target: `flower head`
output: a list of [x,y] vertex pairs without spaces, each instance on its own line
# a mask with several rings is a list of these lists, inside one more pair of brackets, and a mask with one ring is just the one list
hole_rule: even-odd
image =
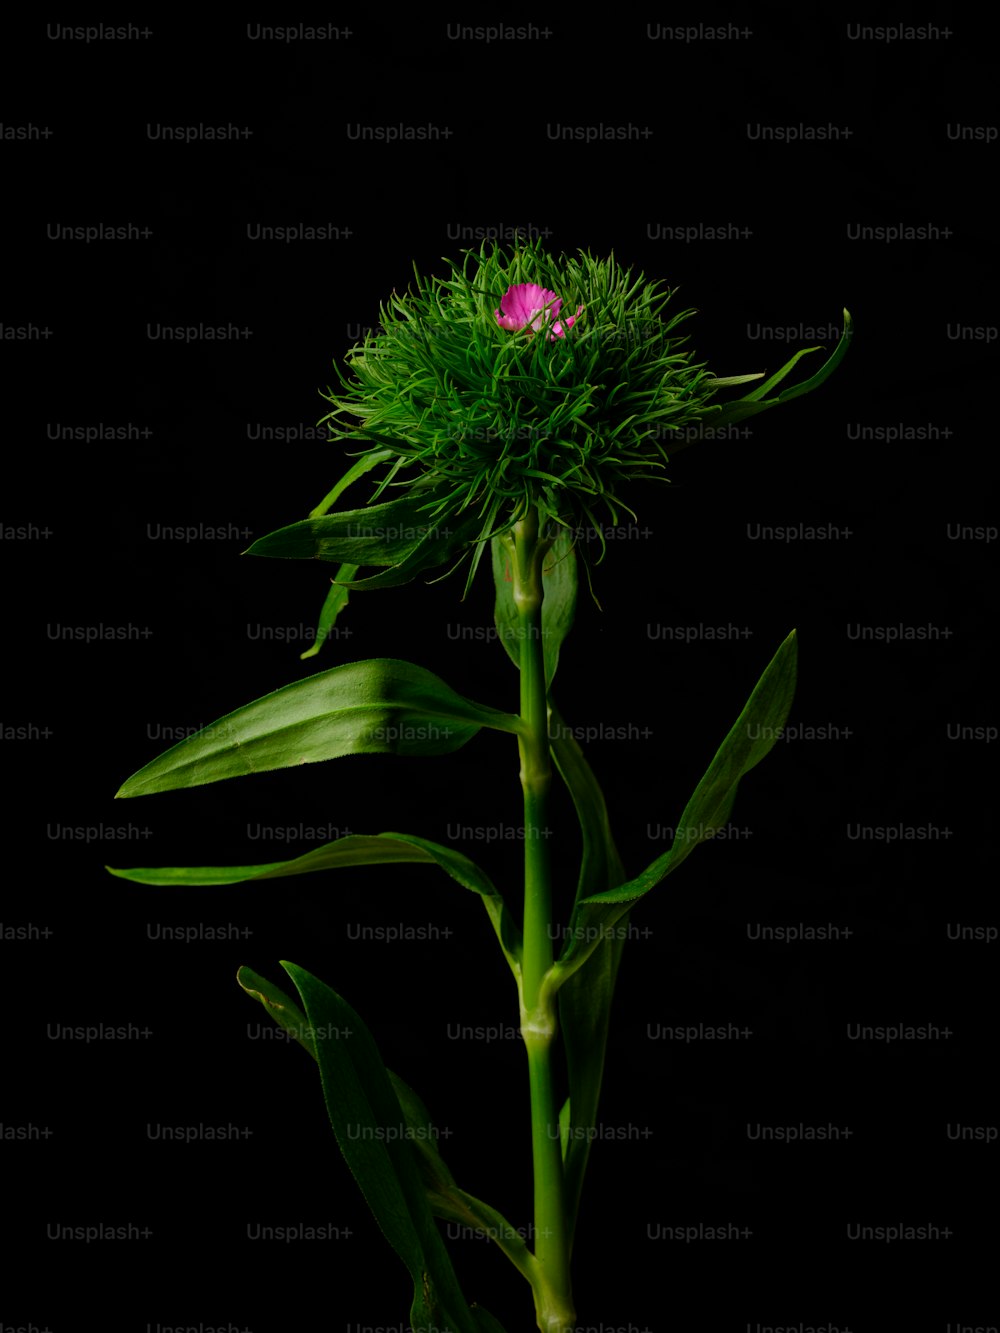
[[[552,292],[533,283],[523,283],[509,287],[495,313],[496,318],[501,327],[510,331],[520,330],[530,326],[536,332],[557,316],[562,304],[562,299]],[[565,336],[563,325],[556,321],[552,326],[551,339]],[[571,327],[584,309],[581,303],[575,316],[568,317],[565,322],[565,328]]]
[[[620,509],[634,517],[622,494],[635,481],[661,480],[669,457],[710,429],[748,417],[819,386],[846,352],[850,326],[826,363],[811,379],[769,397],[769,392],[810,348],[797,353],[768,380],[740,399],[717,402],[719,393],[763,374],[717,379],[695,358],[677,328],[694,310],[671,311],[672,290],[620,267],[614,257],[553,257],[531,239],[507,251],[489,242],[452,264],[449,276],[422,278],[404,295],[394,294],[380,310],[380,326],[349,353],[339,392],[330,391],[327,421],[335,438],[358,441],[365,447],[329,502],[350,482],[369,472],[378,484],[366,503],[379,505],[380,522],[399,516],[399,527],[421,533],[399,558],[388,546],[367,563],[391,566],[383,573],[349,582],[352,587],[382,587],[404,582],[418,572],[472,556],[469,582],[490,539],[505,532],[533,508],[549,531],[587,526],[601,534],[603,513],[617,526]],[[319,557],[365,564],[358,549],[331,538]],[[577,313],[558,320],[564,302]]]

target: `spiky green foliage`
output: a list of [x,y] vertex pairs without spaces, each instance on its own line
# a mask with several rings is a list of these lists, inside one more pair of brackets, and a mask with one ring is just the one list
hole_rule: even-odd
[[[366,441],[385,469],[370,500],[393,498],[386,488],[404,486],[430,524],[460,523],[465,532],[474,516],[472,577],[487,540],[514,525],[533,505],[550,527],[592,527],[600,538],[602,511],[617,525],[620,509],[635,517],[621,494],[630,481],[663,479],[668,458],[707,425],[717,426],[773,406],[780,398],[762,401],[762,393],[790,370],[798,355],[754,394],[727,404],[713,402],[722,388],[763,377],[759,373],[718,381],[694,357],[678,327],[694,310],[669,311],[672,293],[664,284],[585,252],[556,260],[534,239],[507,251],[491,243],[466,253],[446,277],[415,275],[415,287],[381,305],[381,325],[346,357],[347,374],[336,368],[343,392],[327,391],[333,410],[325,417],[335,437]],[[535,282],[562,297],[561,319],[584,309],[562,338],[528,328],[513,332],[500,327],[495,313],[508,287]]]

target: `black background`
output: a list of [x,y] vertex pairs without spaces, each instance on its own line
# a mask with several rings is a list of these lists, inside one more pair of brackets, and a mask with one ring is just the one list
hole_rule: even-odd
[[[351,36],[284,43],[251,39],[257,24],[150,19],[130,41],[57,38],[43,16],[11,33],[3,58],[2,368],[10,480],[2,506],[8,680],[2,714],[9,868],[2,913],[7,1035],[0,1152],[7,1181],[1,1326],[210,1329],[405,1327],[410,1286],[337,1153],[312,1064],[299,1049],[255,1036],[267,1022],[233,981],[241,962],[281,982],[281,957],[307,967],[349,998],[393,1067],[425,1097],[456,1179],[523,1228],[531,1222],[527,1086],[520,1042],[453,1040],[457,1026],[516,1027],[516,996],[481,906],[438,871],[376,868],[240,888],[161,891],[112,880],[102,866],[262,862],[309,850],[311,830],[398,830],[453,842],[449,827],[512,828],[521,816],[512,739],[485,732],[453,757],[423,760],[368,758],[115,804],[118,785],[178,735],[311,671],[374,656],[408,657],[486,705],[516,708],[516,672],[495,642],[487,568],[463,604],[459,578],[354,597],[323,656],[300,663],[331,569],[239,557],[251,539],[305,515],[345,468],[343,449],[315,429],[333,369],[389,293],[472,244],[473,228],[540,228],[553,252],[591,249],[677,286],[697,352],[720,375],[772,370],[851,309],[857,334],[846,362],[820,391],[678,456],[668,486],[635,488],[636,532],[610,545],[563,652],[557,697],[571,725],[621,729],[631,739],[587,743],[630,875],[649,862],[788,629],[800,631],[799,738],[781,744],[741,788],[729,838],[704,847],[636,909],[616,1002],[606,1088],[573,1267],[581,1327],[929,1329],[1000,1323],[987,1258],[996,1251],[994,1143],[949,1139],[957,1125],[997,1128],[990,964],[998,944],[949,938],[949,927],[995,927],[989,733],[955,740],[957,728],[997,728],[992,646],[995,437],[986,417],[996,371],[995,142],[956,139],[956,126],[995,128],[984,31],[964,17],[929,41],[851,40],[855,18],[765,7],[698,20],[750,29],[753,35],[681,42],[643,20],[553,23],[550,36],[491,43],[451,39],[445,21],[335,19]],[[512,1331],[534,1324],[524,1284],[484,1240],[453,1244],[462,1284]],[[554,804],[558,908],[569,911],[578,856],[571,808]],[[459,840],[518,904],[519,846]],[[850,1127],[840,1142],[764,1143],[748,1138],[754,1125]],[[848,938],[780,944],[750,940],[757,923],[849,928]],[[50,1228],[101,1224],[149,1229],[146,1239],[92,1243],[50,1239]],[[932,1226],[951,1235],[896,1243],[849,1240],[854,1224]],[[341,1240],[282,1243],[249,1239],[254,1225],[342,1227]],[[936,1024],[931,1040],[850,1041],[847,1025]],[[122,242],[51,239],[60,227],[132,224],[152,235]],[[256,224],[345,228],[331,241],[251,241]],[[251,331],[225,341],[164,342],[150,327],[205,324]],[[62,1024],[148,1028],[149,1036],[87,1043],[51,1036]],[[234,1140],[164,1143],[153,1127],[205,1125],[252,1131]],[[550,139],[553,126],[633,126],[639,138],[587,143]],[[848,127],[850,137],[763,143],[755,126]],[[697,1023],[751,1030],[752,1036],[686,1043],[651,1035]],[[413,942],[355,939],[362,926],[450,928],[452,934]],[[356,126],[436,126],[432,141],[358,141]],[[240,938],[184,944],[150,936],[196,924],[234,927]],[[850,531],[832,540],[754,540],[757,524]],[[236,126],[239,138],[169,143],[157,127]],[[751,1231],[731,1240],[668,1241],[665,1228],[703,1225]],[[866,225],[931,227],[930,240],[852,240]],[[192,525],[225,530],[224,539],[166,540],[162,530]],[[739,636],[668,638],[662,627],[736,627]],[[669,227],[720,227],[729,239],[678,240]],[[908,638],[861,640],[857,627],[906,627]],[[904,830],[896,842],[852,838],[857,827]],[[86,628],[132,627],[127,638],[85,642]],[[301,838],[257,839],[259,826],[304,827]],[[759,331],[804,327],[787,343]]]

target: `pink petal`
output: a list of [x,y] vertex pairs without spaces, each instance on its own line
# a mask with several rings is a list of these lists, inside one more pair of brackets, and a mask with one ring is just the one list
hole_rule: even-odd
[[558,313],[562,301],[556,294],[535,284],[518,284],[508,288],[495,315],[501,327],[512,331],[523,328],[530,324],[536,331]]
[[[555,337],[564,337],[564,328],[562,322],[558,322],[553,325],[553,332],[550,336],[550,340],[554,340]],[[584,308],[582,304],[578,307],[576,314],[567,318],[565,322],[565,328],[570,328],[582,312]]]

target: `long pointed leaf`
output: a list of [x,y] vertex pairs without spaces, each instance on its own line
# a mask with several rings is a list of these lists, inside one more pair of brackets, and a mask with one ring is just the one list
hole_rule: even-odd
[[399,564],[433,527],[419,507],[417,498],[407,496],[392,501],[301,520],[281,528],[256,540],[245,554],[291,559],[312,559],[354,563],[360,566],[383,566]]
[[413,1327],[449,1327],[456,1333],[480,1333],[480,1322],[468,1307],[428,1204],[417,1161],[406,1135],[405,1118],[373,1038],[359,1016],[343,998],[305,970],[287,961],[281,964],[297,987],[315,1038],[317,1057],[328,1114],[342,1153],[381,1230],[409,1270],[415,1290],[409,1318]]
[[723,742],[684,810],[670,849],[637,877],[610,890],[589,896],[582,906],[626,903],[640,898],[680,865],[700,843],[714,836],[728,821],[740,780],[768,754],[779,738],[794,698],[797,664],[797,636],[792,630],[761,677],[742,712]]
[[[564,1187],[571,1242],[574,1233],[596,1120],[604,1069],[614,988],[625,940],[620,932],[608,932],[592,940],[587,964],[562,981],[557,963],[552,977],[562,983],[558,992],[559,1024],[565,1046],[570,1096],[559,1119],[564,1148]],[[582,751],[550,699],[551,752],[557,768],[573,799],[581,830],[583,850],[576,902],[621,883],[626,876],[613,838],[603,793]],[[571,918],[570,940],[576,929],[580,910],[577,905]],[[629,907],[616,909],[621,916]]]
[[538,1264],[519,1233],[499,1212],[458,1187],[437,1146],[437,1137],[427,1109],[420,1097],[398,1076],[391,1071],[387,1071],[405,1118],[409,1139],[417,1155],[418,1164],[430,1207],[435,1216],[445,1220],[456,1221],[493,1239],[521,1273],[534,1286],[539,1276]]
[[352,579],[357,572],[358,566],[350,563],[342,563],[337,570],[320,612],[315,640],[313,646],[300,654],[300,660],[307,660],[317,655],[330,634],[341,611],[346,608],[349,598],[349,590],[343,583]]
[[261,1002],[268,1013],[276,1022],[293,1036],[313,1058],[317,1059],[315,1036],[305,1014],[285,992],[262,976],[243,966],[238,970],[237,981],[247,994]]
[[[415,1152],[418,1169],[431,1211],[435,1217],[458,1221],[492,1238],[533,1286],[538,1279],[538,1264],[518,1232],[493,1208],[458,1188],[437,1147],[437,1136],[426,1107],[418,1095],[402,1078],[386,1067],[386,1072],[406,1124],[406,1140]],[[246,993],[262,1002],[269,1014],[283,1027],[318,1061],[315,1035],[305,1014],[280,988],[246,967],[240,967],[237,980]],[[475,1304],[471,1308],[476,1314],[493,1318]],[[494,1320],[483,1324],[483,1328],[503,1328]]]
[[[843,312],[844,318],[844,327],[836,346],[826,361],[813,376],[783,391],[775,401],[789,401],[810,392],[821,384],[832,374],[846,354],[853,335],[853,324],[850,314],[845,308]],[[759,401],[778,383],[782,380],[803,355],[822,349],[820,346],[799,351],[769,379],[745,397],[744,401]]]
[[426,669],[395,659],[378,659],[340,666],[282,687],[186,738],[134,774],[116,794],[121,798],[202,785],[223,779],[357,754],[440,755],[460,749],[484,726],[516,733],[523,728],[519,718],[466,700]]
[[429,527],[402,560],[383,572],[360,580],[352,577],[344,582],[349,589],[360,591],[400,586],[413,580],[418,574],[444,564],[473,540],[480,530],[481,522],[474,516],[460,521],[454,520],[454,526],[441,528]]
[[[833,373],[845,356],[853,337],[853,324],[849,312],[844,309],[844,329],[833,351],[817,372],[807,379],[782,391],[774,397],[765,399],[763,395],[782,379],[801,357],[820,348],[804,349],[797,353],[767,381],[745,397],[723,405],[720,412],[705,418],[704,427],[715,429],[750,417],[785,402],[791,401],[815,390]],[[677,453],[683,444],[672,448],[671,452]]]
[[308,518],[316,518],[326,514],[343,492],[349,486],[373,467],[390,459],[393,455],[390,448],[363,454],[310,513]]
[[134,868],[124,869],[105,867],[115,876],[132,882],[163,887],[211,886],[262,881],[327,870],[374,864],[407,863],[431,863],[439,866],[457,882],[480,896],[515,977],[520,976],[521,939],[520,930],[492,881],[473,861],[457,850],[420,838],[393,832],[374,835],[349,835],[318,847],[294,859],[262,864],[234,866]]
[[361,579],[337,577],[350,589],[372,589],[397,586],[410,582],[417,574],[444,565],[472,541],[481,529],[480,519],[470,515],[443,525],[428,517],[428,505],[439,493],[416,492],[389,502],[310,518],[288,525],[255,541],[245,554],[290,559],[312,559],[364,566],[386,566],[385,572]]

